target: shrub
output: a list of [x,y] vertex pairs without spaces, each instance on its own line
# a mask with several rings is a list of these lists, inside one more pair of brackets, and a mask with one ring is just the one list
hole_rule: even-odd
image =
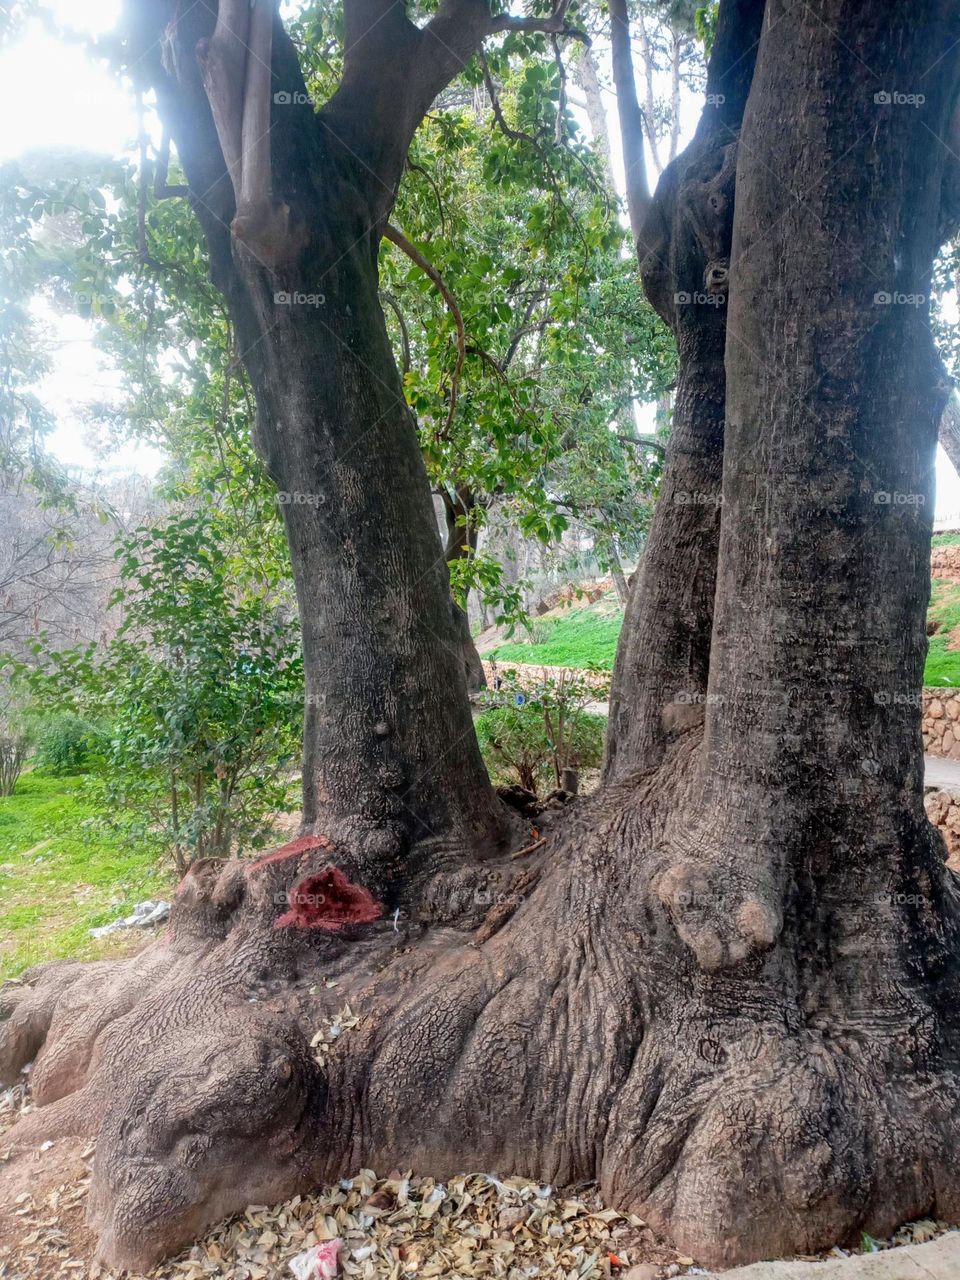
[[27,683],[37,704],[57,712],[69,698],[80,722],[109,722],[112,730],[104,746],[106,802],[140,814],[151,831],[166,835],[179,873],[196,858],[227,855],[235,846],[256,846],[270,837],[274,813],[287,805],[290,772],[299,756],[299,727],[292,712],[303,705],[303,669],[296,623],[261,584],[238,583],[237,566],[219,542],[215,511],[172,516],[159,525],[140,528],[119,543],[120,583],[112,602],[124,604],[124,618],[115,636],[101,647],[45,653],[39,643],[35,650],[40,666],[14,668]]
[[479,743],[493,781],[500,785],[516,783],[536,793],[560,784],[564,768],[586,769],[599,766],[602,760],[606,722],[603,716],[588,713],[583,706],[597,695],[583,681],[573,677],[547,678],[535,689],[524,689],[518,684],[514,672],[507,671],[502,678],[500,688],[483,694],[482,702],[487,709],[477,718],[476,727]]
[[107,747],[107,736],[99,726],[71,712],[61,712],[41,718],[35,731],[34,764],[51,775],[76,774],[88,770]]

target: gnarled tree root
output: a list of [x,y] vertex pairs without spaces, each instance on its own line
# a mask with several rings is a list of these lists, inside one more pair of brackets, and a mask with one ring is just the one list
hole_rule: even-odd
[[[438,1178],[477,1166],[560,1183],[596,1177],[611,1204],[641,1213],[702,1263],[717,1265],[824,1247],[866,1230],[881,1235],[920,1213],[960,1219],[960,1095],[956,1066],[955,975],[943,971],[937,993],[924,990],[890,950],[884,980],[897,986],[895,1001],[869,1008],[858,1004],[857,975],[842,957],[806,956],[794,924],[716,972],[679,938],[663,889],[670,835],[660,815],[677,799],[661,774],[639,779],[577,807],[537,854],[484,872],[499,878],[494,892],[452,879],[446,926],[385,914],[371,921],[369,903],[340,883],[333,903],[304,903],[311,921],[276,925],[295,911],[296,890],[339,863],[338,851],[314,837],[256,863],[201,864],[182,884],[166,937],[130,960],[36,969],[4,991],[0,1055],[8,1079],[32,1059],[36,1108],[6,1136],[15,1151],[67,1132],[98,1140],[90,1212],[105,1260],[143,1270],[192,1240],[209,1223],[248,1204],[285,1198],[360,1165],[427,1169]],[[329,1043],[322,1065],[310,1043],[347,1003],[360,1020]],[[665,769],[680,778],[695,744],[680,744]],[[484,930],[491,897],[513,908]],[[944,910],[955,911],[953,885],[943,880]]]

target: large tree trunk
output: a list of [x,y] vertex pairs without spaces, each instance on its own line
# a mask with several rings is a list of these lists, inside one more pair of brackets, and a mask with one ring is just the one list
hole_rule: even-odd
[[475,739],[466,692],[462,611],[451,596],[447,566],[414,427],[394,365],[378,299],[375,246],[370,237],[352,246],[331,214],[325,239],[330,259],[302,278],[323,280],[324,302],[318,306],[275,305],[268,281],[252,280],[248,294],[258,296],[263,341],[255,377],[259,408],[259,440],[279,489],[293,496],[284,509],[300,608],[307,690],[304,765],[304,818],[307,830],[322,832],[354,851],[369,850],[381,873],[387,859],[398,872],[411,849],[473,855],[492,848],[498,839],[496,808]]
[[[170,24],[178,49],[175,77],[159,64],[152,26],[140,36],[147,49],[134,65],[149,75],[179,151],[210,247],[212,274],[226,296],[257,399],[256,443],[279,490],[289,542],[303,637],[306,695],[303,772],[304,832],[321,832],[345,850],[351,872],[389,902],[408,886],[411,876],[490,854],[508,834],[477,747],[466,689],[461,612],[451,598],[448,573],[413,419],[406,405],[378,297],[378,248],[393,196],[388,184],[363,157],[349,74],[316,123],[292,45],[277,19],[273,25],[273,84],[282,84],[293,103],[269,99],[274,203],[285,209],[283,240],[268,244],[234,213],[237,201],[223,173],[218,137],[197,67],[211,64],[219,29],[210,34],[215,12],[198,3]],[[417,31],[398,13],[378,26],[378,38],[403,48]],[[401,166],[406,147],[400,140],[377,158],[386,176]],[[375,104],[375,94],[363,90],[364,104]],[[361,33],[358,49],[375,36]]]
[[702,722],[707,685],[720,520],[724,422],[724,358],[730,245],[739,126],[749,86],[763,11],[762,0],[741,0],[727,7],[718,33],[708,79],[708,105],[691,146],[666,169],[639,235],[642,281],[652,305],[674,332],[680,357],[675,406],[660,493],[640,567],[634,578],[613,675],[604,776],[609,782],[658,764],[668,737]]
[[[938,230],[956,224],[955,188],[942,145],[956,92],[960,14],[945,0],[903,8],[839,0],[773,5],[760,33],[759,5],[731,0],[722,7],[711,84],[724,69],[735,136],[754,39],[760,47],[738,152],[727,321],[723,503],[666,502],[651,548],[666,575],[671,521],[675,559],[717,580],[712,646],[703,649],[705,576],[692,600],[696,623],[651,676],[636,662],[617,666],[631,756],[616,756],[613,783],[566,814],[524,858],[497,857],[424,882],[393,918],[341,873],[356,866],[351,847],[315,835],[259,860],[197,863],[183,880],[166,937],[133,960],[42,967],[2,994],[0,1070],[11,1078],[31,1059],[35,1108],[8,1137],[23,1152],[48,1135],[90,1134],[98,1145],[90,1208],[106,1258],[141,1269],[226,1212],[337,1177],[347,1166],[412,1166],[442,1177],[476,1166],[563,1182],[597,1177],[608,1200],[641,1213],[706,1265],[819,1249],[923,1215],[960,1215],[960,957],[960,892],[923,810],[920,713],[932,460],[943,397],[923,310],[891,298],[926,295]],[[666,180],[664,270],[681,269],[678,290],[723,260],[733,155],[711,113],[691,154]],[[667,494],[714,475],[720,418],[710,409],[677,406],[684,429],[668,461]],[[383,324],[354,329],[353,309],[374,308],[370,247],[334,277],[345,338],[380,376]],[[271,461],[285,479],[311,460],[296,441],[312,432],[343,462],[327,389],[316,388],[317,404],[281,406],[295,459]],[[716,402],[715,317],[685,336],[682,406]],[[394,383],[359,389],[353,353],[334,365],[344,403],[385,412]],[[662,716],[676,678],[706,682],[699,724]],[[363,1018],[317,1062],[310,1041],[346,1000]],[[923,81],[924,109],[873,101],[878,86]],[[284,342],[303,360],[320,319],[289,316]],[[624,647],[642,624],[658,637],[643,600],[631,604]],[[403,552],[426,567],[417,514]],[[397,574],[409,601],[412,572],[397,548]],[[396,466],[413,455],[376,437]],[[644,276],[662,306],[663,286],[649,264]],[[376,464],[359,473],[381,498]],[[720,514],[720,553],[705,551]]]

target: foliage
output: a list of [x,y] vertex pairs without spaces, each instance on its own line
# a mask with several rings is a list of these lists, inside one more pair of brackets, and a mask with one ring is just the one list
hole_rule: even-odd
[[5,940],[0,956],[0,981],[42,960],[98,957],[119,940],[117,934],[99,941],[90,938],[89,929],[128,914],[135,903],[146,898],[169,896],[173,886],[156,868],[160,844],[157,835],[121,825],[90,777],[53,777],[30,772],[22,776],[13,796],[0,801],[0,936]]
[[586,712],[584,706],[597,697],[597,691],[577,677],[546,678],[533,690],[523,687],[512,672],[506,671],[501,679],[500,687],[485,692],[481,699],[484,709],[476,722],[478,739],[492,779],[500,785],[516,783],[536,793],[551,785],[560,787],[564,768],[595,768],[601,763],[606,722],[604,717]]
[[452,312],[430,279],[391,244],[380,254],[389,325],[407,364],[404,380],[407,399],[416,414],[427,471],[437,494],[456,498],[457,528],[472,549],[456,566],[456,591],[462,600],[474,588],[499,622],[520,620],[520,595],[492,554],[484,558],[483,534],[493,510],[530,540],[556,546],[573,520],[594,531],[599,545],[618,539],[629,554],[638,550],[659,478],[660,454],[637,443],[632,404],[661,395],[674,377],[675,354],[671,337],[642,297],[615,204],[607,193],[601,164],[579,132],[553,52],[541,36],[513,35],[487,53],[487,71],[476,60],[464,73],[473,99],[458,88],[445,95],[444,109],[429,116],[416,137],[394,216],[406,234],[422,249],[460,304],[465,348],[461,356]]
[[483,656],[502,661],[583,669],[598,668],[604,670],[612,670],[617,643],[623,620],[622,612],[612,610],[608,602],[597,606],[566,609],[561,616],[536,619],[532,644],[522,640],[504,642]]
[[105,786],[117,803],[142,808],[151,822],[160,824],[181,870],[195,857],[226,854],[234,843],[260,845],[270,836],[270,814],[286,805],[289,773],[298,751],[303,679],[299,643],[289,615],[269,592],[239,589],[230,560],[219,543],[214,515],[202,511],[171,516],[165,523],[139,529],[118,545],[121,585],[113,600],[125,613],[116,637],[102,648],[45,653],[37,646],[44,665],[34,672],[19,669],[37,696],[51,706],[70,696],[77,714],[110,722],[111,732],[105,755]]
[[709,58],[712,52],[713,46],[715,40],[719,13],[719,0],[714,1],[697,9],[694,16],[694,24],[697,37],[703,46],[705,58]]
[[33,766],[53,775],[79,774],[88,770],[106,751],[109,739],[105,729],[69,711],[62,711],[41,716],[34,730]]

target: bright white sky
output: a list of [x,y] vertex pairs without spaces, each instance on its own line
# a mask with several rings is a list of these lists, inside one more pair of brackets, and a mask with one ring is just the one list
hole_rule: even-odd
[[[108,71],[77,46],[53,40],[36,24],[13,46],[0,51],[0,162],[33,147],[74,147],[117,155],[131,149],[137,129],[132,96]],[[81,417],[83,404],[107,398],[118,381],[107,360],[93,347],[91,324],[75,316],[57,316],[42,312],[55,334],[54,369],[38,391],[57,418],[58,425],[50,440],[51,450],[65,463],[98,473],[134,470],[147,475],[155,473],[163,460],[159,450],[132,442],[108,449],[87,438]],[[118,18],[122,0],[85,0],[79,7],[74,0],[49,0],[58,20],[93,34],[110,32]],[[960,521],[960,479],[938,446],[936,514],[938,521]],[[608,92],[606,105],[617,181],[623,184],[615,103]],[[699,104],[688,94],[683,103],[683,135],[689,138],[698,117]],[[58,87],[56,92],[37,92],[36,66],[45,67],[45,84]]]

